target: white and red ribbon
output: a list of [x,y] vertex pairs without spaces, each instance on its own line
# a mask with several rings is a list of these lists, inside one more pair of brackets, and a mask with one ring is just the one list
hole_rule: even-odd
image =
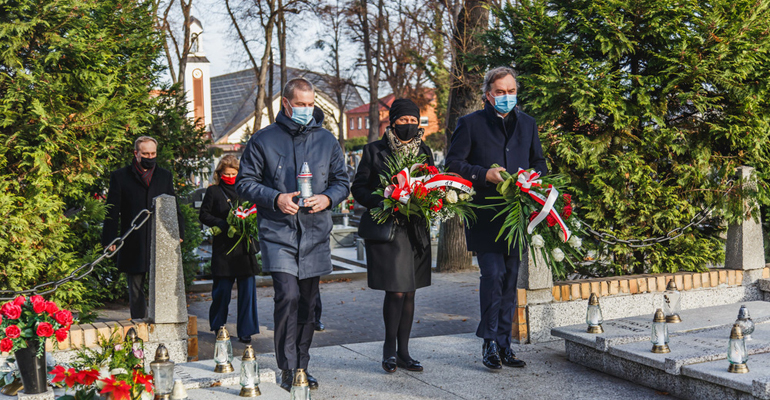
[[235,210],[234,211],[234,215],[239,218],[244,219],[245,219],[252,214],[256,213],[257,211],[256,205],[252,205],[249,209],[244,211],[240,206]]
[[558,190],[552,186],[546,189],[548,196],[547,198],[538,192],[531,190],[534,187],[542,187],[542,181],[538,179],[540,175],[538,172],[519,169],[516,184],[522,191],[530,195],[535,201],[543,206],[541,210],[535,218],[531,220],[527,228],[528,234],[532,234],[535,227],[550,215],[554,218],[561,229],[564,243],[568,241],[571,233],[565,222],[554,208],[554,206],[558,198],[559,194]]
[[406,205],[418,183],[423,184],[426,189],[433,189],[451,187],[470,194],[472,191],[472,183],[454,174],[445,174],[427,175],[415,177],[411,176],[414,170],[422,166],[424,164],[414,164],[409,168],[405,168],[393,177],[394,184],[387,187],[384,192],[385,197],[390,197]]

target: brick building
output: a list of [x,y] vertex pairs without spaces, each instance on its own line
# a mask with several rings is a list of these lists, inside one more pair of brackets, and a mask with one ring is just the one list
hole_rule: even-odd
[[[435,93],[433,89],[425,89],[423,93],[423,99],[418,100],[414,99],[417,104],[424,103],[420,110],[421,119],[419,126],[425,130],[425,136],[438,132],[439,128],[438,120],[435,109],[436,103]],[[365,104],[358,107],[346,111],[347,121],[347,138],[366,137],[370,128],[369,114],[370,104]],[[388,118],[388,112],[392,103],[395,99],[395,95],[391,94],[378,100],[379,114],[379,135],[384,134],[385,130],[389,123]]]

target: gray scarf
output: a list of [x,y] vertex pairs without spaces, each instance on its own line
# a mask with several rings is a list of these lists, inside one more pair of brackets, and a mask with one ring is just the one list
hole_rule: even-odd
[[419,128],[417,136],[407,143],[402,143],[395,134],[391,126],[387,126],[385,134],[388,140],[389,147],[393,153],[409,153],[414,156],[418,155],[424,132],[424,128]]

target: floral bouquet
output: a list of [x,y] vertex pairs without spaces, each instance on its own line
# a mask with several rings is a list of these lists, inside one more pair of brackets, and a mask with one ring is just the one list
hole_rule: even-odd
[[[240,237],[233,247],[226,254],[230,254],[244,238],[247,240],[247,249],[249,249],[251,244],[251,237],[258,238],[258,233],[257,210],[256,205],[252,205],[248,202],[244,202],[236,207],[232,207],[231,213],[229,213],[226,220],[229,226],[227,234],[228,238],[233,238],[237,235]],[[216,226],[209,229],[208,232],[213,236],[221,234],[222,230]]]
[[45,339],[55,337],[54,345],[58,347],[58,342],[62,342],[67,338],[70,327],[73,323],[73,317],[71,312],[67,310],[60,310],[55,302],[45,300],[42,296],[34,295],[27,299],[23,296],[19,296],[13,300],[3,304],[0,310],[0,352],[13,352],[31,346],[36,346],[36,356],[41,356],[45,348]]
[[[504,180],[498,184],[496,189],[500,195],[488,199],[503,200],[503,204],[496,204],[491,207],[505,206],[494,218],[504,216],[505,220],[496,240],[504,237],[510,247],[514,243],[519,247],[520,257],[525,243],[535,251],[539,251],[543,259],[557,276],[565,276],[565,270],[561,263],[566,262],[574,268],[574,261],[583,259],[582,240],[571,232],[581,230],[579,221],[573,215],[571,194],[560,194],[560,190],[565,184],[566,178],[561,175],[542,177],[535,170],[520,170],[514,175],[502,170],[501,175]],[[494,164],[491,168],[496,168],[500,165]]]
[[153,398],[153,375],[144,373],[144,350],[142,341],[138,339],[132,342],[128,339],[123,341],[116,327],[108,338],[99,337],[99,350],[86,349],[78,354],[78,358],[70,368],[59,364],[49,373],[54,375],[52,382],[76,390],[74,395],[66,395],[59,398],[61,400],[86,400],[99,399],[98,394],[111,394],[112,400],[149,400]]
[[472,187],[472,183],[454,174],[442,173],[435,167],[425,163],[427,157],[423,155],[407,155],[395,154],[386,161],[386,171],[384,175],[379,175],[382,186],[373,193],[384,197],[383,206],[374,208],[370,211],[373,219],[379,223],[383,223],[392,215],[400,213],[408,218],[412,216],[423,217],[428,225],[434,220],[445,221],[456,215],[460,216],[466,224],[475,220],[475,215],[472,210],[472,197],[475,193]]

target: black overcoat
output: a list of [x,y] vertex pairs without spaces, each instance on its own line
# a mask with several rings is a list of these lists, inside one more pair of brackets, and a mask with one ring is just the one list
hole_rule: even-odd
[[259,243],[255,240],[250,243],[245,239],[238,242],[240,236],[228,237],[227,232],[229,228],[227,217],[231,212],[231,204],[240,204],[233,186],[228,190],[224,190],[223,184],[209,186],[206,191],[201,205],[199,219],[205,225],[211,227],[219,227],[223,232],[213,237],[211,267],[212,275],[216,277],[229,278],[246,277],[258,274],[258,264],[255,256]]
[[[332,227],[331,208],[346,199],[349,193],[349,181],[346,171],[343,153],[337,140],[330,131],[323,128],[324,113],[316,105],[312,121],[303,126],[290,119],[283,109],[277,114],[275,122],[253,134],[244,150],[236,183],[236,190],[242,199],[257,205],[262,266],[263,272],[279,272],[291,274],[302,280],[332,273],[330,238]],[[297,176],[304,162],[309,164],[312,175],[311,185],[314,193],[328,196],[331,202],[330,208],[311,214],[305,206],[295,215],[285,214],[275,205],[279,194],[298,191]]]
[[[546,175],[548,170],[539,138],[537,125],[534,118],[520,111],[516,108],[503,119],[497,113],[492,105],[485,101],[485,109],[474,112],[459,119],[448,150],[445,162],[448,170],[459,174],[464,178],[471,181],[477,193],[474,197],[474,204],[499,204],[501,200],[487,200],[487,197],[498,196],[495,185],[486,181],[486,174],[492,164],[498,164],[514,175],[519,168],[526,169],[532,168]],[[490,209],[474,209],[478,220],[465,230],[468,251],[519,254],[509,249],[505,240],[495,241],[504,221],[503,217],[491,220],[500,210]]]
[[[397,214],[396,232],[393,242],[365,241],[367,260],[367,272],[368,286],[373,289],[397,292],[409,292],[431,284],[431,254],[429,233],[425,220],[421,218],[413,218],[407,219]],[[369,209],[379,206],[384,197],[372,193],[381,186],[379,175],[386,171],[386,160],[393,154],[384,136],[381,140],[370,143],[364,146],[361,159],[351,189],[351,193],[356,201]],[[421,143],[420,153],[428,156],[427,163],[432,166],[434,162],[431,150],[425,143]]]
[[[128,230],[134,217],[144,209],[152,210],[154,198],[162,194],[175,195],[173,184],[173,175],[170,171],[156,166],[149,187],[145,185],[138,173],[131,164],[111,173],[107,199],[108,211],[103,224],[102,245],[107,246],[119,235],[118,226],[121,235]],[[151,229],[152,221],[148,220],[139,230],[133,232],[127,239],[117,255],[117,266],[119,271],[134,274],[149,272]],[[184,220],[177,201],[177,209],[180,237],[184,239]]]

